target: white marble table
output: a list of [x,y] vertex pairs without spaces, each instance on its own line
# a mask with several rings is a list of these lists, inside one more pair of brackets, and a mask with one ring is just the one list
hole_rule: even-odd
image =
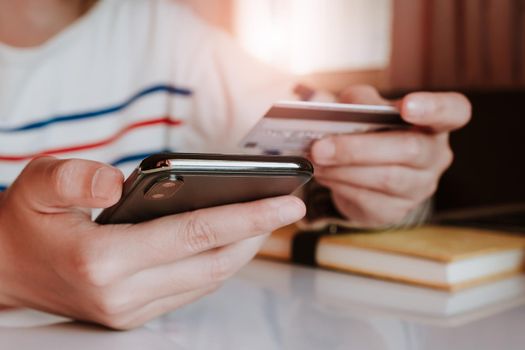
[[365,278],[265,261],[254,261],[218,292],[196,303],[151,322],[144,327],[132,331],[118,332],[71,322],[62,318],[27,310],[0,311],[0,349],[72,349],[76,350],[93,349],[159,350],[168,349],[265,349],[449,349],[525,349],[525,277],[521,276],[458,293],[453,294]]

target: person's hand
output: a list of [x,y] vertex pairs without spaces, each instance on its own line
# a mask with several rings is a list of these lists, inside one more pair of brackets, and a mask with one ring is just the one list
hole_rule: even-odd
[[[340,212],[351,220],[353,224],[364,227],[382,227],[398,223],[436,191],[440,176],[451,164],[453,157],[449,144],[449,132],[463,126],[469,121],[471,113],[470,103],[463,95],[456,93],[433,93],[420,92],[410,94],[395,104],[399,107],[403,119],[416,126],[411,130],[335,136],[317,141],[313,146],[311,152],[317,181],[332,190],[333,201]],[[345,90],[341,95],[341,102],[368,104],[388,104],[373,87],[357,86]]]
[[122,190],[122,174],[115,168],[96,162],[80,160],[62,160],[46,157],[35,159],[28,165],[9,189],[0,195],[0,304],[16,307],[30,307],[104,325],[117,329],[128,329],[142,324],[150,319],[188,303],[214,290],[227,278],[231,276],[256,254],[266,233],[299,220],[305,213],[304,205],[297,197],[287,196],[202,210],[165,217],[136,225],[99,225],[91,221],[88,208],[108,207],[117,202]]

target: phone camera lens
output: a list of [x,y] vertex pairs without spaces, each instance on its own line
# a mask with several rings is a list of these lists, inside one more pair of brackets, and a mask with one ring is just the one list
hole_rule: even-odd
[[168,177],[159,179],[153,183],[145,193],[145,198],[149,200],[164,200],[172,197],[182,187],[184,183],[182,177],[173,176]]
[[177,186],[176,182],[169,181],[171,182],[166,182],[162,183],[162,187],[167,189],[172,188]]

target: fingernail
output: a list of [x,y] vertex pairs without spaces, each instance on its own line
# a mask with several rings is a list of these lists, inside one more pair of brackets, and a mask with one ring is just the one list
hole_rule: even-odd
[[301,204],[299,199],[287,198],[279,207],[279,218],[282,224],[289,224],[294,223],[300,220],[304,216],[305,212],[304,205]]
[[418,121],[423,119],[427,115],[433,111],[434,107],[434,101],[433,99],[423,95],[418,95],[414,96],[410,96],[407,101],[405,107],[406,118],[412,121]]
[[91,189],[93,197],[98,199],[107,200],[111,198],[114,193],[116,188],[115,183],[121,179],[121,175],[117,171],[110,168],[102,167],[97,170],[94,175],[92,181],[92,185]]
[[336,151],[335,145],[333,141],[329,139],[324,139],[317,142],[314,146],[312,150],[312,154],[316,162],[323,163],[331,160],[334,158]]

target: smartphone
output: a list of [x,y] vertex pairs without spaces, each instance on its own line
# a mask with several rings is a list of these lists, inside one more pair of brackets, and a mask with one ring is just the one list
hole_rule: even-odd
[[307,159],[300,157],[204,154],[172,153],[161,153],[145,158],[124,183],[122,197],[115,205],[102,211],[95,221],[102,224],[137,223],[168,215],[222,205],[244,202],[290,194],[309,181],[313,175],[313,166]]

